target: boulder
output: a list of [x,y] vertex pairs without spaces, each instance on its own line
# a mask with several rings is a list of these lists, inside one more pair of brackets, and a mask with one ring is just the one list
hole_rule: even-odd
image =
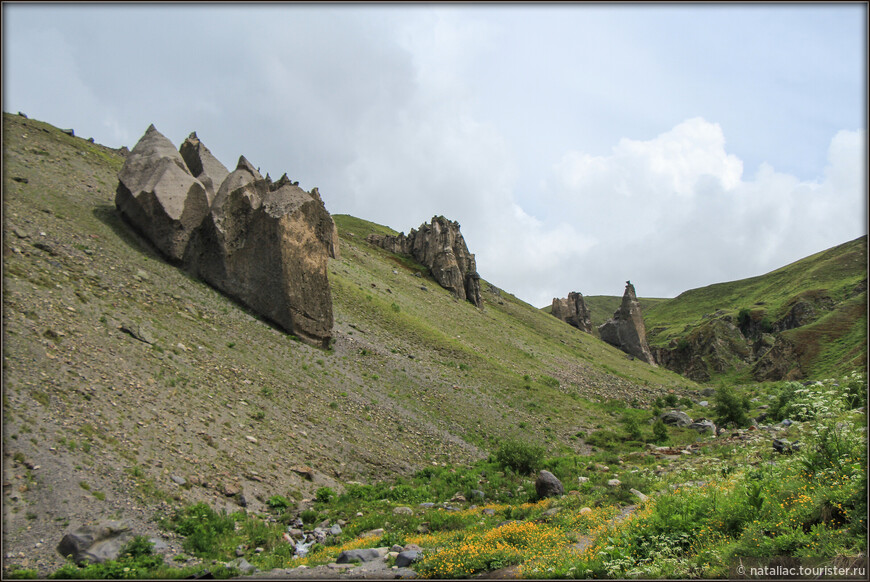
[[108,521],[93,525],[87,525],[80,527],[64,536],[56,548],[59,554],[65,557],[71,557],[75,563],[99,563],[116,559],[130,536],[130,528],[125,521]]
[[119,182],[116,190],[115,203],[122,216],[172,262],[181,261],[193,230],[198,227],[209,211],[209,201],[205,186],[189,172],[183,158],[170,141],[156,130],[152,123],[127,157],[119,175]]
[[684,412],[677,410],[672,410],[661,414],[657,417],[668,425],[674,425],[680,427],[686,427],[693,423],[692,422],[691,418]]
[[395,566],[402,568],[409,567],[413,563],[421,559],[423,555],[422,551],[415,550],[406,551],[400,552],[396,558],[395,562]]
[[215,158],[207,147],[198,139],[196,132],[192,132],[179,148],[179,152],[185,162],[190,173],[200,181],[205,188],[209,204],[212,203],[219,187],[230,172],[220,161]]
[[700,433],[709,432],[715,434],[716,430],[714,423],[706,419],[702,419],[694,422],[688,425],[688,428],[695,430]]
[[589,310],[581,293],[577,292],[570,292],[567,298],[562,299],[554,298],[552,303],[551,314],[561,320],[585,332],[592,334],[594,329],[592,324]]
[[381,549],[373,548],[369,548],[363,549],[346,550],[340,553],[335,563],[341,564],[353,562],[368,562],[380,559],[384,556],[386,552],[382,553]]
[[327,276],[327,262],[335,228],[334,222],[319,198],[286,181],[270,184],[242,155],[235,171],[227,176],[216,195],[210,212],[193,234],[183,263],[190,272],[243,303],[267,319],[311,344],[328,347],[333,323],[331,294]]
[[482,307],[482,299],[475,258],[469,251],[460,230],[459,222],[451,221],[442,216],[434,216],[431,223],[423,223],[418,230],[412,229],[407,236],[402,232],[398,236],[372,234],[367,237],[368,242],[395,253],[409,255],[429,269],[434,279],[443,287],[451,291],[457,298],[466,300],[478,307]]
[[619,309],[615,312],[613,317],[598,328],[600,337],[604,341],[641,360],[654,366],[655,362],[646,339],[645,327],[641,310],[634,288],[630,281],[627,281],[622,303]]
[[538,475],[535,482],[535,489],[539,498],[556,497],[560,496],[564,494],[564,489],[563,485],[559,479],[554,476],[551,472],[545,470],[541,470]]

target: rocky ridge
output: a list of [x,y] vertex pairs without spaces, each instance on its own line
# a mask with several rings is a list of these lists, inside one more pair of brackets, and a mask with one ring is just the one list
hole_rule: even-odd
[[577,292],[570,292],[567,298],[554,298],[552,303],[551,314],[555,317],[587,333],[593,334],[595,329],[592,323],[589,310],[581,293]]
[[475,256],[469,252],[458,223],[436,215],[430,223],[424,223],[417,229],[411,229],[408,235],[401,233],[397,236],[373,234],[366,238],[368,242],[395,253],[409,255],[428,268],[435,279],[441,286],[449,290],[460,300],[466,300],[478,307],[482,307],[483,302],[480,290],[480,277],[476,269]]

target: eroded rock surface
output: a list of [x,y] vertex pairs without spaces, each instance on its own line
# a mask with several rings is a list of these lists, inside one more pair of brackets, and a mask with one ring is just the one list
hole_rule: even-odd
[[482,300],[475,258],[469,251],[460,230],[460,225],[441,216],[435,216],[430,223],[424,223],[417,229],[412,229],[407,236],[403,233],[396,236],[370,234],[367,241],[395,253],[409,255],[428,268],[437,282],[443,287],[451,291],[457,298],[467,300],[476,306],[482,307]]
[[185,259],[186,268],[207,282],[244,303],[260,314],[310,343],[328,345],[333,323],[331,293],[327,278],[327,260],[334,245],[335,226],[321,199],[286,180],[272,183],[262,177],[245,158],[241,157],[235,171],[228,175],[217,194],[211,211],[193,237]]
[[212,203],[219,187],[230,172],[220,161],[216,159],[208,148],[198,139],[196,132],[192,132],[179,148],[179,152],[186,164],[191,174],[197,178],[205,187],[209,203]]
[[598,328],[601,339],[606,342],[643,361],[655,366],[655,362],[646,339],[645,326],[640,306],[636,296],[634,286],[628,281],[626,286],[621,306],[615,313],[613,317]]
[[308,193],[285,176],[275,183],[264,177],[243,155],[231,174],[192,132],[178,150],[151,125],[130,153],[119,175],[116,204],[123,215],[170,259],[218,289],[240,301],[265,318],[312,344],[328,346],[333,322],[331,293],[327,278],[327,259],[338,256],[337,229],[316,188]]
[[152,124],[127,157],[120,173],[115,200],[116,206],[123,216],[168,258],[175,263],[182,259],[191,234],[209,212],[209,202],[205,186],[189,172],[183,158],[170,141],[158,131]]
[[594,329],[592,323],[589,310],[581,293],[577,292],[570,292],[567,298],[554,298],[552,305],[551,314],[561,320],[585,332],[592,334]]

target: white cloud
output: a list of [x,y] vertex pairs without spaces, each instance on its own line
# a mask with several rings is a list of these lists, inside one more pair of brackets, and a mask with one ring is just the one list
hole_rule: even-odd
[[742,161],[726,151],[724,134],[718,125],[695,117],[649,141],[621,140],[609,156],[592,157],[579,152],[569,152],[555,166],[548,187],[562,214],[578,217],[582,232],[598,239],[599,246],[584,253],[578,264],[576,289],[588,294],[616,293],[622,280],[632,278],[642,296],[672,296],[693,287],[758,275],[865,233],[864,204],[866,193],[866,132],[841,131],[833,138],[829,150],[829,164],[821,181],[801,181],[764,163],[752,178],[742,177]]

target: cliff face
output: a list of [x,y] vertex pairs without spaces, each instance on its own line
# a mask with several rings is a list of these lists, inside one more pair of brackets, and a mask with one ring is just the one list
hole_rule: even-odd
[[582,295],[578,292],[570,292],[567,298],[554,298],[552,303],[551,314],[561,320],[585,332],[592,334],[594,328],[591,321],[590,312],[586,304]]
[[475,258],[469,251],[460,230],[460,225],[441,216],[435,216],[430,223],[424,223],[417,229],[412,229],[408,235],[402,233],[396,236],[370,234],[367,241],[393,253],[409,255],[428,268],[437,282],[443,287],[451,291],[457,298],[466,300],[478,307],[483,306]]
[[612,318],[599,327],[599,333],[602,340],[651,365],[656,364],[647,342],[644,322],[640,306],[637,299],[634,287],[631,283],[627,282],[621,305]]

